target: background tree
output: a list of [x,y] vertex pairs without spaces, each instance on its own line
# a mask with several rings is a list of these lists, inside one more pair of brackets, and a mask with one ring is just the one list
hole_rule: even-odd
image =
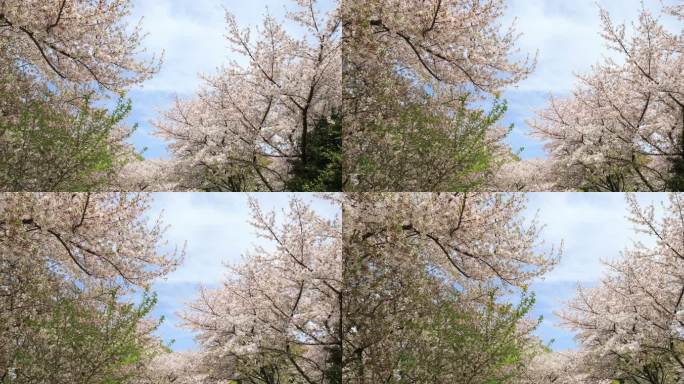
[[[344,208],[344,282],[344,370],[349,383],[396,382],[482,382],[509,378],[530,357],[529,353],[537,343],[530,335],[537,323],[526,315],[533,302],[524,292],[530,280],[542,275],[556,263],[554,252],[539,253],[539,229],[534,222],[527,224],[518,215],[524,208],[525,197],[521,195],[471,194],[387,194],[348,194]],[[506,302],[515,296],[521,297],[520,305],[515,307]]]
[[[446,191],[471,175],[444,175],[453,171],[481,173],[482,157],[456,158],[457,149],[446,150],[441,142],[433,147],[420,140],[414,142],[403,140],[404,135],[420,129],[420,121],[426,117],[438,116],[439,124],[432,124],[426,137],[436,134],[470,153],[494,153],[501,143],[487,149],[480,132],[472,133],[472,126],[492,128],[491,116],[474,114],[464,121],[458,119],[465,106],[463,100],[470,100],[468,107],[478,109],[473,101],[482,101],[484,96],[496,96],[502,88],[520,81],[529,73],[533,65],[529,59],[513,60],[516,36],[512,28],[504,29],[498,22],[505,8],[503,0],[477,2],[457,0],[406,1],[384,0],[348,0],[341,5],[344,28],[343,46],[345,59],[343,66],[345,133],[345,187],[354,190],[426,190],[431,187]],[[406,143],[402,149],[384,153],[390,160],[369,167],[364,158],[392,147],[394,142]],[[382,177],[381,173],[398,174],[397,168],[408,168],[415,165],[416,170],[390,186]],[[495,142],[503,137],[497,128],[485,135],[488,142]],[[428,180],[442,180],[436,187],[421,183]],[[425,165],[437,159],[439,166],[431,170]],[[417,180],[413,179],[422,170],[431,172]],[[492,116],[498,116],[496,103]],[[454,162],[463,162],[455,168]]]
[[[205,86],[194,99],[177,102],[156,124],[160,136],[170,142],[174,170],[170,177],[178,183],[177,189],[245,191],[276,191],[285,189],[292,177],[302,177],[300,169],[315,166],[317,159],[312,159],[312,137],[318,123],[331,117],[339,110],[340,76],[339,21],[335,10],[324,14],[316,0],[297,1],[297,8],[288,14],[288,19],[303,30],[301,38],[288,34],[282,24],[269,15],[264,18],[261,28],[256,29],[257,39],[252,40],[250,30],[241,30],[233,14],[227,14],[228,40],[234,51],[246,59],[249,64],[242,66],[234,61],[216,75],[204,77]],[[302,183],[294,182],[291,187]]]
[[558,352],[552,352],[547,348],[543,348],[539,352],[522,371],[522,375],[514,382],[522,384],[547,384],[551,383],[562,384],[588,384],[592,383],[609,384],[616,384],[613,380],[594,380],[586,373],[585,364],[591,363],[583,352],[572,351]]
[[599,191],[650,191],[679,190],[682,186],[682,160],[684,156],[684,99],[682,95],[684,64],[682,53],[684,39],[681,34],[668,31],[661,22],[662,13],[669,13],[684,21],[680,8],[664,8],[657,17],[644,8],[629,34],[625,25],[615,25],[607,11],[601,9],[603,36],[609,48],[620,58],[609,58],[593,67],[592,72],[578,77],[578,86],[570,97],[559,99],[551,98],[548,108],[538,113],[538,118],[530,123],[536,136],[545,140],[551,171],[548,175],[555,189]]
[[545,159],[532,159],[522,160],[516,157],[511,161],[503,164],[497,169],[492,178],[489,187],[482,190],[521,192],[522,191],[563,191],[555,182],[556,169],[554,168],[553,164]]
[[333,114],[332,118],[318,121],[308,140],[309,142],[308,159],[305,163],[300,157],[291,160],[292,177],[287,181],[287,190],[293,191],[312,192],[320,191],[335,192],[342,190],[342,158],[341,154],[342,138],[341,120],[339,116]]
[[300,200],[293,198],[286,216],[277,221],[275,214],[262,212],[256,201],[250,200],[252,211],[252,224],[261,236],[270,241],[274,246],[268,248],[258,247],[246,257],[243,263],[231,268],[230,273],[219,288],[214,290],[201,289],[197,300],[183,316],[187,327],[199,333],[197,337],[203,357],[202,362],[211,380],[231,380],[235,382],[275,384],[280,383],[341,383],[341,342],[342,249],[339,217],[331,221],[320,216]]
[[127,191],[168,191],[177,190],[177,182],[172,178],[169,169],[170,165],[167,160],[159,159],[148,159],[144,160],[127,162],[116,174],[112,182],[112,190]]
[[208,375],[201,373],[201,365],[197,365],[202,358],[201,354],[194,352],[172,352],[168,351],[165,353],[161,353],[155,356],[141,374],[136,376],[132,383],[139,384],[206,384]]

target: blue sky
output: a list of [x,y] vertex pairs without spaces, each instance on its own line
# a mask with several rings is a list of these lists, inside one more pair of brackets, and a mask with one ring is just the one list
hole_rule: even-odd
[[[555,338],[552,348],[558,350],[574,348],[572,334],[556,326],[557,322],[554,312],[562,308],[564,302],[572,298],[578,283],[588,286],[594,285],[605,271],[601,261],[620,257],[620,252],[630,245],[632,240],[646,239],[633,233],[633,225],[626,219],[627,209],[623,194],[538,193],[529,195],[529,203],[524,215],[531,220],[536,214],[539,222],[546,225],[542,233],[546,246],[564,244],[564,252],[560,264],[543,278],[537,280],[530,286],[537,298],[534,316],[543,315],[544,320],[536,333],[547,343]],[[243,254],[256,244],[265,245],[262,240],[256,238],[253,229],[247,224],[249,211],[246,205],[248,195],[238,193],[222,194],[200,193],[154,193],[154,202],[149,215],[154,218],[160,215],[169,227],[166,237],[171,245],[187,245],[187,255],[184,263],[164,280],[156,282],[153,287],[160,299],[153,315],[167,318],[158,333],[167,342],[174,339],[173,350],[186,350],[194,348],[193,334],[187,330],[178,327],[179,319],[175,314],[183,308],[183,304],[193,300],[198,285],[217,286],[225,272],[224,263],[239,263]],[[286,207],[290,193],[252,194],[261,201],[264,208],[279,210]],[[329,218],[340,213],[329,204],[311,194],[297,194],[312,202],[314,209]],[[666,194],[639,194],[639,200],[643,203],[666,200]]]
[[[235,58],[228,48],[225,38],[224,8],[230,10],[244,26],[258,24],[266,10],[276,17],[283,17],[286,5],[292,4],[290,0],[134,0],[135,7],[131,19],[132,24],[143,18],[143,28],[148,34],[143,46],[151,53],[165,52],[165,60],[161,72],[142,86],[131,90],[128,95],[133,100],[133,110],[127,122],[140,124],[132,140],[138,149],[148,148],[144,155],[148,158],[168,158],[165,142],[151,135],[153,129],[149,122],[155,119],[159,112],[168,109],[177,94],[180,98],[191,97],[201,84],[199,73],[214,73],[218,67]],[[508,0],[509,7],[504,20],[505,25],[515,21],[520,34],[519,47],[523,53],[539,53],[539,61],[535,72],[516,87],[507,90],[502,96],[509,101],[509,111],[504,122],[516,126],[507,141],[516,149],[524,147],[523,158],[543,157],[542,143],[528,137],[527,120],[533,117],[532,111],[543,108],[550,92],[557,96],[567,95],[574,85],[574,73],[586,72],[608,52],[599,36],[600,28],[597,3],[611,11],[617,21],[634,21],[640,7],[640,0]],[[645,7],[656,10],[660,0],[644,0]],[[332,7],[333,0],[323,0],[323,7]]]

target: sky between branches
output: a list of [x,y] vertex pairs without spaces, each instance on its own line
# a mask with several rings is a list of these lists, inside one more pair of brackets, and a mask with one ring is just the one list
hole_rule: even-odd
[[[233,58],[224,38],[225,30],[224,8],[232,12],[243,26],[253,26],[259,24],[266,10],[272,15],[281,18],[285,13],[285,6],[291,4],[291,0],[154,0],[136,0],[130,23],[135,23],[143,17],[143,29],[149,34],[143,43],[149,52],[165,52],[165,61],[160,73],[141,87],[133,89],[128,96],[133,100],[133,112],[127,121],[140,124],[132,140],[138,149],[148,148],[144,154],[145,158],[168,158],[164,141],[151,135],[153,131],[150,121],[155,119],[158,112],[168,109],[175,96],[190,97],[201,84],[200,73],[210,74]],[[533,117],[532,110],[543,108],[550,92],[559,97],[565,95],[574,87],[574,73],[587,71],[608,52],[599,36],[600,28],[597,3],[609,10],[617,22],[634,20],[640,8],[640,0],[578,0],[570,2],[563,0],[510,0],[504,24],[509,24],[516,18],[517,30],[522,34],[518,45],[523,53],[540,53],[536,71],[514,89],[508,89],[503,96],[509,103],[509,110],[503,122],[515,124],[515,128],[507,140],[515,150],[523,146],[522,158],[543,157],[542,143],[526,136],[528,131],[525,121]],[[661,0],[643,0],[646,8],[656,10]],[[324,0],[320,3],[327,9],[332,8],[334,0]]]
[[[604,271],[601,261],[620,257],[620,252],[637,239],[632,230],[633,226],[626,218],[627,208],[623,194],[579,194],[557,193],[553,194],[530,194],[526,218],[531,219],[538,213],[539,222],[547,225],[542,235],[547,245],[564,243],[564,253],[560,264],[543,279],[535,281],[531,287],[538,299],[533,316],[543,315],[544,321],[536,333],[547,343],[555,338],[552,348],[558,351],[574,348],[572,334],[555,326],[557,320],[553,313],[574,295],[577,283],[590,286],[596,283]],[[156,217],[163,212],[164,222],[170,226],[166,237],[171,245],[181,245],[187,241],[187,256],[185,262],[164,281],[158,281],[153,288],[158,293],[159,303],[153,314],[167,318],[158,333],[167,341],[174,340],[173,350],[186,350],[195,348],[192,333],[178,327],[179,318],[175,314],[183,308],[183,304],[193,300],[198,285],[217,286],[226,271],[223,264],[240,262],[243,254],[256,244],[263,245],[248,224],[247,194],[175,193],[155,194],[150,216]],[[286,208],[290,194],[280,193],[253,194],[265,209],[279,211]],[[313,202],[314,209],[328,218],[340,213],[327,202],[309,194],[297,194],[305,200]],[[639,199],[642,204],[667,200],[666,194],[640,194]]]

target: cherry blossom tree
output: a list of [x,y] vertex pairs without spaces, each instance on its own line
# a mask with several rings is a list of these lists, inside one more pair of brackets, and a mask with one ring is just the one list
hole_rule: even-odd
[[521,194],[459,193],[383,193],[379,194],[351,194],[345,209],[345,234],[348,238],[349,246],[361,246],[360,253],[366,253],[365,249],[372,249],[387,257],[392,257],[393,249],[406,248],[409,252],[403,259],[425,258],[448,272],[450,278],[464,286],[470,280],[483,281],[495,279],[512,286],[523,287],[533,278],[543,275],[558,261],[554,249],[540,253],[535,247],[543,243],[540,239],[541,226],[534,220],[528,223],[521,215],[526,206],[526,196]]
[[326,120],[331,120],[340,110],[340,85],[341,55],[338,38],[340,25],[336,10],[324,13],[316,0],[297,0],[295,9],[288,14],[288,20],[304,30],[301,36],[289,34],[283,23],[270,16],[265,16],[261,27],[254,30],[240,28],[235,17],[227,12],[228,33],[227,38],[234,52],[247,60],[246,66],[233,60],[217,74],[203,77],[205,84],[196,97],[189,100],[181,100],[156,123],[159,136],[169,141],[169,147],[174,159],[172,176],[178,183],[178,189],[222,191],[276,191],[285,189],[292,171],[294,161],[305,167],[311,159],[310,138],[317,125]]
[[522,375],[512,382],[523,384],[548,384],[552,383],[561,384],[613,384],[613,380],[596,380],[591,378],[586,372],[585,365],[591,363],[585,353],[576,351],[554,352],[544,350],[535,356],[522,371]]
[[682,336],[682,299],[684,295],[682,235],[684,231],[684,196],[672,193],[669,197],[669,204],[663,206],[664,215],[658,219],[653,205],[641,208],[633,195],[628,197],[631,213],[630,218],[639,232],[649,235],[654,240],[648,243],[638,242],[624,252],[620,260],[608,263],[610,271],[595,288],[579,288],[576,298],[569,303],[567,309],[560,313],[565,326],[575,331],[580,348],[590,362],[583,373],[593,380],[617,380],[628,383],[673,383],[681,380],[684,369],[684,346]]
[[160,61],[153,57],[147,61],[141,59],[143,52],[140,25],[130,27],[126,21],[131,12],[132,0],[8,0],[0,2],[0,143],[0,191],[45,191],[109,189],[112,177],[127,162],[136,158],[133,148],[125,142],[132,130],[121,123],[129,109],[124,102],[113,108],[109,117],[104,109],[93,105],[94,100],[117,95],[122,98],[125,91],[151,77],[159,69]]
[[570,97],[550,99],[548,108],[539,112],[537,118],[530,123],[535,136],[545,141],[551,170],[550,177],[556,189],[602,191],[647,191],[682,190],[682,174],[684,159],[684,100],[682,96],[684,61],[682,54],[684,42],[681,32],[674,33],[665,28],[662,21],[663,12],[682,18],[681,6],[661,9],[660,15],[655,15],[643,7],[638,20],[629,31],[625,25],[616,25],[606,10],[601,8],[602,36],[614,54],[592,68],[592,72],[578,76],[578,84]]
[[252,225],[272,246],[257,247],[245,257],[243,263],[233,266],[218,289],[201,289],[198,298],[183,315],[186,326],[198,333],[197,338],[209,378],[213,380],[231,380],[242,383],[341,383],[341,346],[342,253],[340,217],[331,220],[321,217],[301,200],[292,197],[287,213],[279,220],[274,213],[264,213],[255,200],[249,200],[252,211]]
[[[490,133],[498,129],[494,122],[482,119],[481,127],[473,133],[468,124],[448,123],[450,117],[457,116],[464,106],[479,110],[473,103],[482,101],[485,96],[496,97],[503,88],[516,83],[526,77],[534,66],[534,61],[529,58],[515,59],[519,55],[515,47],[517,36],[512,27],[504,29],[499,22],[505,8],[505,0],[470,1],[454,0],[408,1],[388,0],[350,0],[342,4],[342,16],[345,31],[343,41],[345,59],[343,68],[345,135],[345,167],[347,188],[362,190],[396,190],[395,186],[381,184],[382,178],[375,173],[393,173],[395,167],[415,167],[435,175],[434,179],[445,179],[438,173],[478,173],[469,168],[483,159],[459,159],[455,156],[465,147],[474,152],[493,152],[503,135]],[[401,146],[391,145],[404,133],[429,129],[405,118],[415,113],[413,107],[419,110],[418,116],[438,116],[438,121],[430,129],[438,132],[440,137],[459,147],[459,152],[433,151],[431,146],[420,141]],[[403,175],[401,190],[428,190],[429,185],[416,185],[415,174]],[[439,166],[431,170],[426,166],[434,161],[435,156],[441,157],[437,164],[461,161],[460,169]],[[365,158],[375,152],[383,153],[390,160],[377,164],[369,164]],[[452,189],[453,180],[447,180],[436,187],[440,190]]]
[[145,80],[157,71],[158,65],[154,58],[147,62],[140,61],[142,35],[139,25],[131,29],[124,20],[130,13],[132,0],[5,0],[0,3],[0,56],[3,63],[2,69],[16,67],[40,80],[58,85],[62,84],[90,87],[91,83],[107,90],[119,92]]
[[[535,222],[526,222],[519,216],[525,205],[525,195],[427,193],[421,194],[398,193],[348,194],[344,208],[344,278],[346,291],[344,297],[344,358],[345,376],[350,383],[399,382],[418,376],[430,382],[460,382],[492,380],[505,377],[532,356],[528,353],[537,342],[529,335],[537,323],[526,314],[533,301],[527,301],[525,290],[531,279],[541,276],[557,262],[555,251],[540,252],[539,227]],[[504,295],[521,295],[521,307],[513,307],[500,301]]]
[[165,244],[163,240],[163,227],[160,221],[149,223],[145,215],[150,203],[150,196],[142,194],[126,194],[20,193],[0,195],[0,237],[5,254],[28,258],[46,263],[70,279],[86,284],[104,280],[121,287],[147,287],[152,280],[165,275],[174,269],[180,262],[183,253],[160,253],[158,247]]
[[461,0],[437,0],[425,2],[417,1],[380,0],[366,1],[353,0],[343,3],[344,24],[349,27],[346,36],[351,48],[361,48],[352,57],[374,66],[385,64],[402,65],[402,74],[415,78],[419,82],[453,88],[473,87],[484,92],[494,92],[523,79],[530,71],[529,60],[512,61],[509,55],[515,51],[516,34],[513,28],[504,29],[496,23],[505,10],[505,2],[500,0],[490,0],[475,3]]
[[[3,382],[42,383],[83,383],[124,382],[139,374],[154,355],[162,349],[162,343],[152,333],[160,322],[148,316],[157,299],[146,291],[152,280],[164,276],[178,264],[183,253],[160,253],[159,249],[163,247],[161,222],[150,222],[145,216],[149,203],[149,195],[91,194],[16,193],[0,195],[0,325],[0,376]],[[144,289],[140,303],[132,302],[130,294]]]
[[208,382],[205,374],[200,373],[202,367],[198,364],[202,358],[199,353],[191,352],[167,352],[156,355],[149,363],[145,370],[141,372],[133,378],[132,383],[139,384],[205,384]]

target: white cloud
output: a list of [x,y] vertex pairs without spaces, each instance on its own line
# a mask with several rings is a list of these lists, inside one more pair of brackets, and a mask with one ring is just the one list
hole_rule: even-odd
[[229,54],[224,36],[225,27],[224,14],[219,2],[212,0],[194,0],[192,9],[182,6],[182,2],[171,0],[136,0],[132,20],[142,19],[143,30],[148,34],[144,42],[147,50],[156,53],[164,51],[165,59],[160,73],[144,85],[144,90],[186,93],[192,93],[199,85],[198,74],[211,71],[226,61]]
[[532,196],[531,207],[538,209],[540,222],[546,224],[544,238],[553,244],[564,243],[564,254],[560,265],[547,275],[545,281],[549,282],[592,281],[598,279],[602,272],[601,259],[614,258],[622,248],[621,244],[631,233],[631,229],[624,219],[625,213],[622,194],[593,194],[578,196],[563,193],[561,194],[536,194]]

